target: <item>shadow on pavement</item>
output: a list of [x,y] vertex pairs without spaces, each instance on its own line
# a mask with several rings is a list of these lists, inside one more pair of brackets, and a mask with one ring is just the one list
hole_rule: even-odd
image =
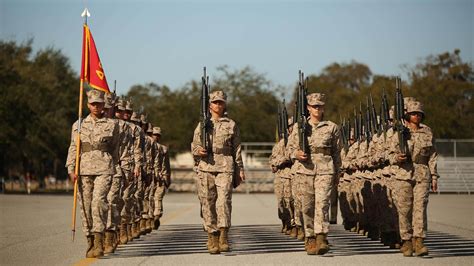
[[[207,253],[206,243],[208,235],[203,230],[201,225],[190,224],[186,225],[163,225],[160,229],[127,244],[119,246],[114,254],[106,256],[102,259],[149,256],[180,255],[202,253]],[[221,256],[228,256],[273,253],[304,252],[304,243],[281,233],[279,225],[244,225],[232,227],[230,233],[231,252],[221,254]],[[345,231],[341,225],[331,225],[329,239],[331,250],[324,257],[367,255],[398,254],[398,250],[390,249],[379,242],[371,240],[364,236]],[[474,256],[474,240],[465,239],[458,236],[440,232],[430,231],[425,242],[430,251],[430,256],[424,257],[428,259],[439,257],[466,256]]]

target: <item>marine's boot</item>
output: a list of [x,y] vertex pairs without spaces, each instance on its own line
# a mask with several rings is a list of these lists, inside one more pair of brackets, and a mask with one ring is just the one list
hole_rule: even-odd
[[291,234],[292,226],[289,224],[287,224],[285,233],[286,235],[290,235]]
[[298,230],[296,226],[295,226],[293,227],[292,228],[290,233],[290,237],[295,238],[296,238],[298,234]]
[[140,236],[140,231],[139,222],[134,222],[132,225],[132,236],[134,239],[138,239]]
[[114,252],[114,243],[113,245],[114,236],[113,238],[114,232],[110,230],[107,230],[105,233],[104,249],[103,252],[105,254],[109,254]]
[[222,252],[228,252],[230,248],[229,249],[228,238],[228,228],[220,228],[219,243],[219,250]]
[[120,239],[120,244],[126,244],[128,243],[127,228],[127,224],[123,222],[120,225],[120,234],[119,241]]
[[133,224],[127,224],[127,232],[128,242],[134,241],[133,240],[133,233],[132,233],[133,231],[132,230]]
[[94,258],[93,254],[92,250],[93,252],[94,242],[94,236],[92,235],[88,235],[87,237],[87,241],[88,247],[86,253],[86,258]]
[[151,233],[153,228],[152,227],[153,222],[153,218],[149,218],[148,220],[147,218],[146,225],[146,233]]
[[306,250],[307,254],[310,255],[315,255],[317,254],[316,245],[316,240],[314,236],[310,237],[307,237]]
[[208,250],[210,254],[219,254],[219,233],[217,232],[213,232],[215,233],[208,233]]
[[326,234],[317,234],[316,239],[316,254],[320,255],[324,255],[325,254],[329,251],[329,247]]
[[160,218],[158,217],[154,217],[153,228],[154,230],[158,230],[160,226]]
[[413,243],[411,239],[409,240],[403,240],[403,243],[401,248],[400,249],[400,250],[406,258],[407,257],[411,257],[413,253]]
[[94,246],[92,251],[92,255],[95,259],[104,255],[103,244],[103,233],[94,233]]
[[147,228],[146,222],[147,224],[147,219],[143,218],[141,220],[140,218],[139,227],[139,231],[140,235],[146,235],[147,231],[146,226]]
[[297,235],[297,239],[301,241],[304,240],[305,236],[304,238],[304,231],[302,227],[301,226],[297,226],[297,231],[298,231]]
[[428,248],[424,245],[423,240],[423,238],[417,237],[415,237],[414,240],[414,247],[415,255],[418,256],[424,256],[428,255]]
[[120,237],[119,239],[120,232],[119,228],[118,230],[114,231],[114,251],[115,251],[117,247],[120,242]]

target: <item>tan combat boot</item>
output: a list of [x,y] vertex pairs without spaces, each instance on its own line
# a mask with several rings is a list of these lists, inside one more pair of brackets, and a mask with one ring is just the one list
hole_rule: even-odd
[[105,233],[104,249],[103,252],[105,254],[109,254],[114,252],[114,248],[113,239],[114,232],[109,230],[108,229]]
[[296,238],[298,234],[298,230],[296,226],[292,227],[292,228],[290,232],[290,237],[295,238]]
[[428,249],[424,244],[423,242],[423,238],[417,237],[415,237],[414,240],[414,247],[415,255],[418,256],[424,256],[428,255]]
[[86,253],[86,258],[94,258],[93,254],[94,240],[94,236],[92,235],[88,235],[87,237],[87,241],[88,247]]
[[128,238],[127,234],[128,234],[127,228],[127,224],[123,222],[122,222],[120,226],[120,234],[119,241],[120,239],[120,244],[127,244],[128,242]]
[[134,241],[133,240],[133,229],[132,231],[133,224],[127,224],[127,232],[128,242]]
[[411,239],[409,240],[403,240],[403,243],[401,248],[400,249],[400,250],[406,258],[407,257],[411,257],[413,253],[413,243]]
[[316,252],[318,255],[322,255],[326,254],[329,250],[329,246],[326,238],[326,234],[318,234],[316,237]]
[[140,218],[139,227],[139,234],[142,235],[146,235],[147,231],[146,226],[147,228],[146,221],[147,223],[147,219],[143,218],[141,220]]
[[208,233],[208,250],[210,254],[219,254],[219,237],[218,232],[213,232],[215,233]]
[[219,243],[219,250],[222,252],[228,252],[230,248],[229,249],[228,238],[228,228],[220,228]]
[[302,227],[301,226],[297,226],[297,231],[298,231],[297,235],[297,239],[301,241],[303,241],[305,237],[304,235],[304,231]]
[[310,237],[308,237],[307,240],[306,250],[308,255],[315,255],[317,254],[316,245],[316,240],[314,236]]
[[138,239],[140,236],[140,229],[139,222],[134,222],[132,225],[132,236],[134,239]]
[[154,217],[153,228],[154,230],[158,230],[160,225],[160,218],[158,217]]
[[149,218],[148,220],[147,218],[146,225],[146,233],[151,233],[152,231],[153,218]]
[[92,251],[92,255],[95,259],[104,255],[103,244],[103,233],[94,233],[94,246]]

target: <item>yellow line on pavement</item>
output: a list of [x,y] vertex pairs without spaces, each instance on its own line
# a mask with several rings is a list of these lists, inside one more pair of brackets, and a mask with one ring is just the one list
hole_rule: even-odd
[[[163,223],[167,223],[176,218],[182,215],[191,210],[194,206],[187,206],[189,207],[179,209],[170,213],[170,214],[165,216],[162,220]],[[90,265],[98,260],[97,258],[84,258],[73,265],[76,266],[86,266]]]

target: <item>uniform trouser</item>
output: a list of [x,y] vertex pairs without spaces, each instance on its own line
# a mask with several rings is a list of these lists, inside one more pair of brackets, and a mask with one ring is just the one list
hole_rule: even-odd
[[147,219],[151,217],[149,217],[150,205],[150,196],[152,193],[152,187],[151,185],[153,176],[151,176],[153,175],[149,173],[144,176],[143,183],[143,197],[141,214],[141,218]]
[[107,196],[108,208],[108,215],[106,227],[107,230],[117,230],[120,224],[120,216],[122,203],[122,175],[112,177],[111,186]]
[[353,193],[356,205],[357,221],[361,226],[366,226],[367,224],[367,216],[365,212],[365,208],[364,201],[363,192],[362,192],[365,180],[360,178],[356,178],[354,184],[354,189]]
[[274,178],[274,192],[276,196],[277,200],[277,206],[278,214],[278,218],[284,222],[285,221],[284,212],[283,190],[283,186],[281,180],[281,178],[275,175]]
[[427,224],[427,208],[430,182],[426,181],[396,180],[394,185],[396,189],[395,191],[396,195],[396,202],[399,215],[399,229],[401,240],[409,240],[414,237],[426,238]]
[[142,212],[143,212],[143,207],[145,187],[145,184],[146,174],[143,173],[138,177],[136,185],[136,190],[134,195],[135,201],[135,209],[133,221],[136,222],[140,221]]
[[157,180],[154,180],[157,178],[153,179],[150,185],[149,205],[148,216],[150,218],[154,218],[155,200],[156,181]]
[[284,210],[284,214],[285,220],[288,225],[292,227],[295,226],[294,215],[294,204],[292,194],[292,179],[288,178],[284,177],[286,178],[281,178],[281,180],[283,187],[283,194]]
[[338,190],[339,176],[336,176],[333,180],[333,182],[330,197],[330,221],[335,222],[337,221],[338,205]]
[[159,180],[158,180],[155,188],[154,195],[154,207],[155,205],[154,212],[154,216],[161,218],[163,214],[163,199],[166,191],[166,187],[163,181]]
[[108,205],[107,202],[107,195],[110,189],[112,177],[112,175],[81,175],[78,181],[79,190],[78,197],[80,202],[80,206],[82,221],[82,226],[84,233],[88,236],[94,233],[100,233],[104,232],[106,226]]
[[303,226],[302,208],[301,197],[302,199],[301,192],[301,179],[299,175],[293,175],[292,182],[292,191],[291,189],[294,205],[294,221],[296,226]]
[[123,193],[122,197],[124,205],[121,212],[122,222],[129,224],[133,222],[135,209],[135,202],[134,195],[136,191],[136,180],[131,170],[124,170],[124,175],[122,189]]
[[351,201],[353,201],[352,193],[350,189],[351,184],[350,183],[346,181],[341,181],[343,182],[339,182],[338,186],[339,200],[339,204],[344,225],[345,224],[349,223],[353,223],[355,219],[354,218],[354,214],[351,205]]
[[232,173],[225,173],[208,172],[198,171],[198,192],[199,196],[202,200],[202,211],[205,227],[208,231],[208,233],[212,233],[216,232],[221,228],[228,228],[231,226],[232,194]]
[[388,207],[389,212],[387,215],[387,231],[394,231],[399,232],[399,227],[398,210],[396,204],[396,197],[394,185],[395,185],[396,181],[394,178],[386,178],[385,182],[387,187],[387,198],[389,209]]
[[327,234],[329,231],[329,204],[331,191],[333,183],[334,175],[330,174],[326,175],[301,175],[304,180],[304,187],[302,201],[302,207],[305,235],[307,237],[312,237],[316,234]]

